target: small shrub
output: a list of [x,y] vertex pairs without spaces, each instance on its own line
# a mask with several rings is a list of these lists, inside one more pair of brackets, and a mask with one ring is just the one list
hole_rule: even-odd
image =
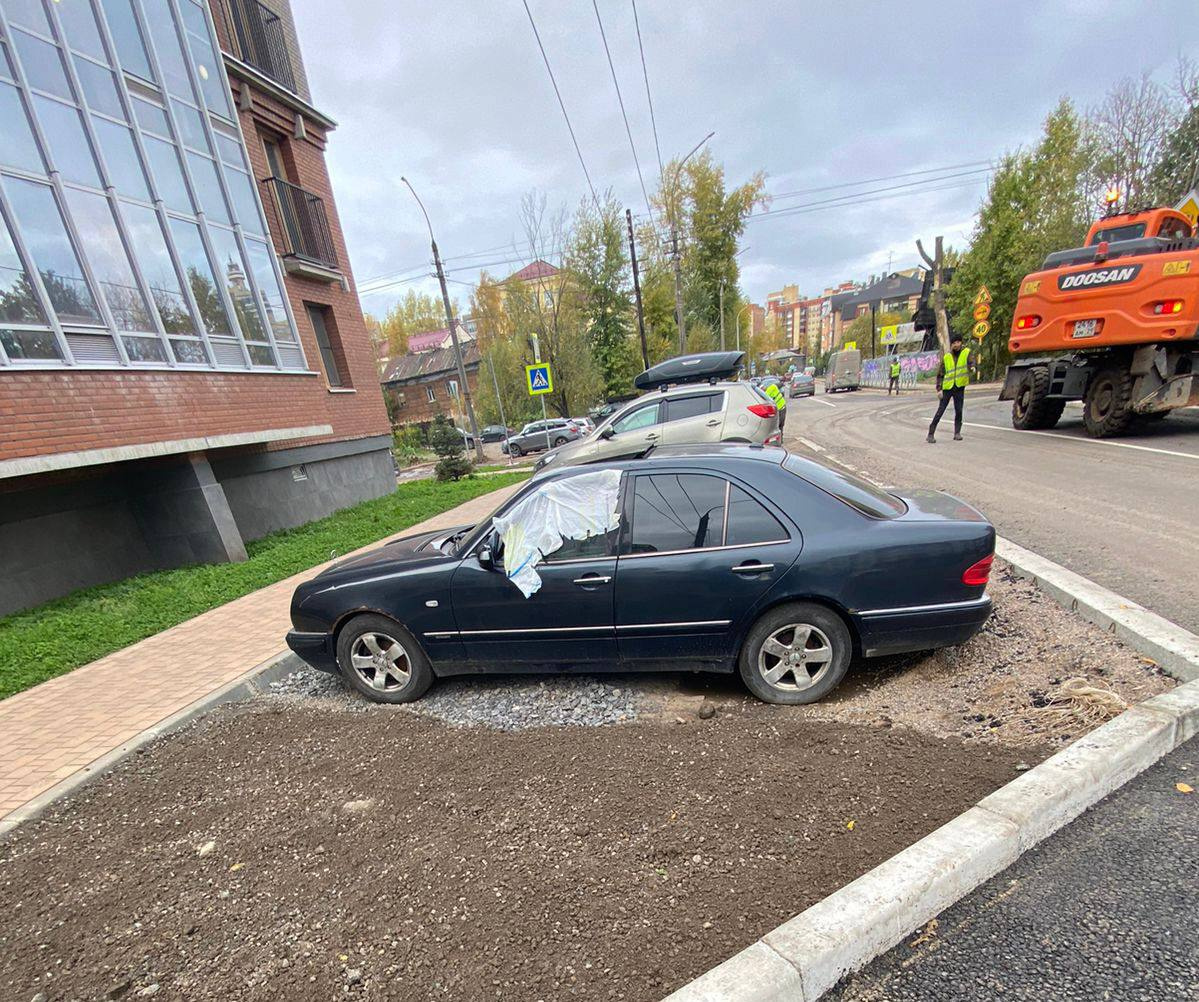
[[439,458],[435,468],[436,480],[443,481],[458,480],[472,472],[472,465],[464,453],[464,439],[457,429],[451,425],[444,415],[437,415],[429,431],[430,446]]
[[411,465],[419,460],[422,451],[421,434],[419,426],[409,425],[395,429],[393,433],[393,453],[398,464],[402,467]]

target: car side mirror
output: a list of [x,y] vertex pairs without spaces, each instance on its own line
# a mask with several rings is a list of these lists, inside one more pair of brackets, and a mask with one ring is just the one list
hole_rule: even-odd
[[492,547],[485,544],[479,548],[476,555],[478,561],[481,566],[487,569],[494,569],[494,557]]
[[608,440],[614,437],[615,433],[613,427],[609,425],[602,430],[600,434],[600,439]]

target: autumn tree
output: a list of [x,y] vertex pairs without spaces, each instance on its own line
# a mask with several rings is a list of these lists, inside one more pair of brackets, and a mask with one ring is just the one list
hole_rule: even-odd
[[[439,297],[409,290],[400,301],[393,305],[381,319],[367,315],[368,330],[372,328],[378,333],[374,336],[387,342],[390,356],[403,355],[408,351],[408,338],[413,335],[442,329],[445,325],[444,305]],[[454,315],[459,316],[458,305],[454,303]]]
[[570,278],[565,287],[567,295],[573,297],[583,325],[587,332],[592,357],[602,379],[604,396],[615,396],[631,391],[633,375],[639,369],[633,337],[634,315],[623,211],[609,191],[598,203],[586,199],[579,207],[567,243],[564,269]]

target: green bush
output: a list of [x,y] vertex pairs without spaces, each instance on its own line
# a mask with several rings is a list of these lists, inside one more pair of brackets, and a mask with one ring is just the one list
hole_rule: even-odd
[[[389,495],[365,502],[299,528],[279,532],[247,544],[247,562],[204,565],[154,572],[117,582],[81,590],[35,608],[0,618],[0,699],[123,648],[213,608],[404,529],[471,499],[526,478],[525,473],[465,479],[451,484],[423,481],[405,482]],[[235,644],[238,638],[230,636],[225,642]]]
[[457,429],[451,425],[444,415],[437,415],[429,430],[429,440],[430,446],[439,458],[435,468],[435,475],[438,481],[456,481],[471,473],[472,467],[470,460],[464,455],[464,439]]
[[407,425],[393,430],[393,454],[401,467],[412,465],[420,459],[422,452],[421,429],[416,425]]

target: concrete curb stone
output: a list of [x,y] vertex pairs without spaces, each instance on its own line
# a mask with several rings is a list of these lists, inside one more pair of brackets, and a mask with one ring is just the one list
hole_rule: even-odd
[[[1185,684],[1136,705],[986,797],[966,812],[767,934],[750,947],[671,994],[664,1002],[814,1002],[848,973],[857,970],[1018,859],[1024,853],[1199,732],[1199,637],[1073,572],[1007,540],[997,540],[997,554],[1065,606],[1120,637]],[[780,977],[779,961],[791,965],[795,979]]]

